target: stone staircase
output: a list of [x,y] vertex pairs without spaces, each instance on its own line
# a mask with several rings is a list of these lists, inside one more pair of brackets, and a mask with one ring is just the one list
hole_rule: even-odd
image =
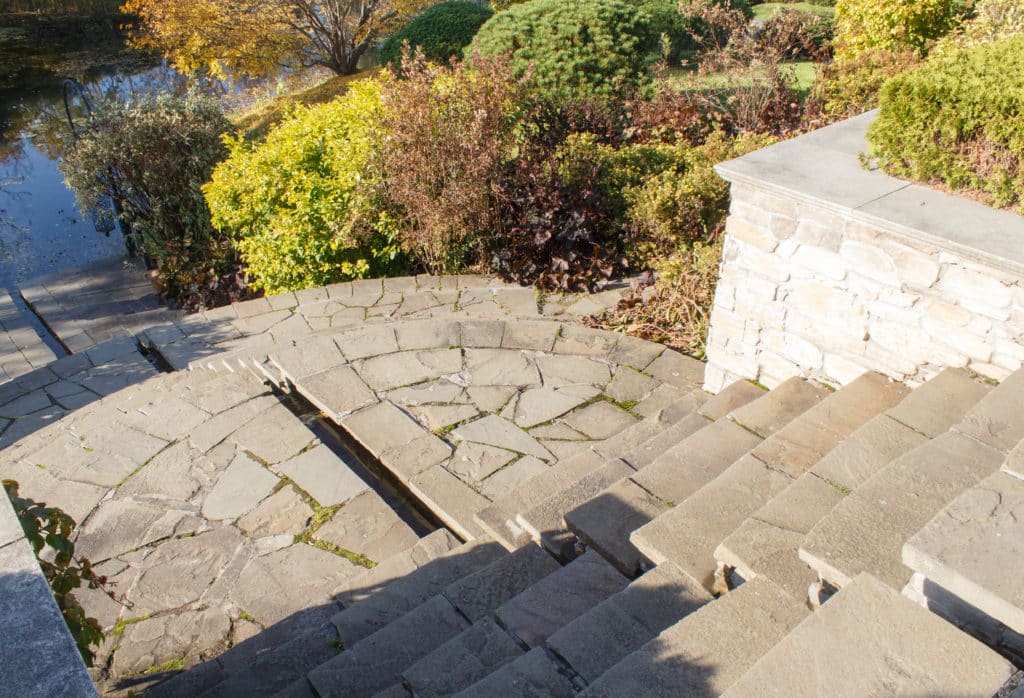
[[[1007,695],[1024,632],[1024,553],[1021,549],[1024,371],[994,386],[953,368],[913,390],[869,372],[837,390],[798,377],[770,389],[740,381],[713,396],[702,392],[703,365],[656,344],[574,325],[568,304],[546,316],[532,292],[432,278],[349,284],[244,304],[194,320],[191,335],[181,327],[147,330],[144,344],[163,359],[191,369],[137,377],[13,442],[0,453],[0,475],[21,480],[25,494],[62,506],[81,523],[77,546],[118,584],[122,604],[85,590],[82,603],[111,631],[94,679],[106,695],[219,696],[749,695],[898,694],[911,692]],[[320,439],[328,423],[351,444],[347,451]],[[103,367],[100,354],[73,376]],[[412,515],[395,502],[412,501]]]

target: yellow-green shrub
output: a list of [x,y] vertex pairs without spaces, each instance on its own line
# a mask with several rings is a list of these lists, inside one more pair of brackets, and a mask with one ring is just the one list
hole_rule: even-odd
[[868,50],[877,49],[896,52],[909,49],[923,54],[928,43],[945,35],[955,27],[962,9],[962,3],[958,0],[837,0],[835,19],[835,44],[836,60],[841,61],[851,59]]
[[1017,36],[992,44],[984,44],[935,60],[892,79],[881,89],[880,115],[869,130],[871,153],[886,170],[896,175],[926,181],[941,182],[955,189],[967,189],[987,193],[992,204],[999,206],[1021,205],[1024,201],[1024,98],[1024,36]]
[[380,148],[384,136],[382,128],[381,83],[375,79],[354,83],[345,95],[327,104],[298,109],[259,144],[229,137],[230,157],[215,169],[211,182],[203,187],[215,226],[231,233],[256,285],[270,293],[386,273],[395,264],[397,251],[390,222],[375,205],[371,161]]
[[963,24],[957,31],[943,38],[935,49],[936,53],[945,54],[958,49],[996,41],[1024,33],[1024,4],[1019,0],[977,0],[974,5],[971,19]]

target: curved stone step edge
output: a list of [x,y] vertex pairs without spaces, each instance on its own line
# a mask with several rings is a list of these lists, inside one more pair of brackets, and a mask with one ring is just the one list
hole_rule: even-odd
[[[850,582],[859,572],[868,572],[891,586],[902,588],[912,573],[902,563],[902,546],[942,509],[961,494],[1000,468],[1012,446],[1005,436],[1024,430],[1024,409],[1005,409],[1019,405],[1024,398],[1024,370],[1020,370],[984,394],[956,425],[880,469],[841,502],[806,535],[799,549],[799,556],[826,581],[840,587]],[[878,528],[882,514],[876,502],[898,494],[903,507],[896,527]],[[886,531],[885,547],[854,545],[855,536],[867,526],[873,531],[866,540],[877,539],[879,530]]]
[[721,566],[734,570],[747,581],[769,569],[778,574],[791,576],[790,580],[775,579],[787,588],[810,584],[816,576],[797,556],[801,539],[846,496],[877,471],[927,440],[926,434],[948,429],[960,421],[973,404],[990,391],[991,386],[977,381],[960,369],[946,369],[936,378],[914,389],[892,408],[868,421],[774,498],[748,517],[716,548],[715,557]]

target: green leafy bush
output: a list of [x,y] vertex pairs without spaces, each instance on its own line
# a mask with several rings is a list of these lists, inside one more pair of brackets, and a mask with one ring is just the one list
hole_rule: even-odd
[[[107,590],[107,579],[94,571],[89,560],[75,556],[75,546],[70,540],[76,524],[73,519],[61,510],[19,495],[19,484],[12,480],[2,480],[3,488],[12,505],[27,540],[32,547],[41,569],[86,666],[93,666],[95,655],[93,648],[98,648],[105,638],[98,621],[88,616],[72,592],[86,583],[88,589],[98,589],[112,597],[113,593]],[[52,554],[43,551],[45,547],[53,550]]]
[[878,93],[887,80],[921,64],[923,60],[916,51],[910,50],[893,51],[881,49],[870,49],[859,53],[856,57],[835,61],[822,68],[812,88],[813,99],[830,119],[837,119],[855,116],[878,106]]
[[944,36],[956,26],[963,10],[963,3],[959,0],[837,0],[835,21],[836,29],[835,45],[837,61],[855,58],[863,52],[873,49],[897,52],[910,49],[923,55],[929,42]]
[[994,206],[1017,206],[1024,209],[1024,87],[1024,35],[996,43],[980,45],[930,62],[919,68],[893,78],[881,89],[880,114],[868,133],[872,155],[889,173],[928,182],[940,182],[953,188],[984,192]]
[[447,0],[430,7],[404,28],[394,34],[385,41],[380,54],[381,62],[395,66],[400,62],[403,46],[407,43],[411,49],[421,48],[427,60],[446,63],[452,58],[461,55],[464,47],[470,43],[481,26],[494,14],[491,9],[467,0]]
[[955,32],[943,38],[935,49],[935,53],[946,53],[957,49],[996,41],[1016,35],[1024,34],[1024,5],[1018,0],[977,0],[972,9],[971,18]]
[[[671,63],[679,63],[690,52],[699,46],[696,38],[710,30],[699,18],[681,11],[679,0],[642,0],[638,5],[639,9],[643,10],[651,17],[652,23],[651,27],[654,35],[667,37],[669,42],[667,56]],[[714,4],[741,10],[748,19],[753,14],[746,0],[713,0]]]
[[395,268],[397,251],[392,225],[374,204],[371,159],[379,152],[384,136],[382,129],[381,83],[374,79],[353,83],[346,94],[327,104],[297,109],[285,122],[269,133],[264,143],[253,143],[237,138],[226,139],[231,156],[217,167],[204,189],[215,226],[231,235],[258,287],[269,293],[330,283],[370,275],[382,275]]
[[585,97],[591,95],[612,96],[624,88],[636,86],[647,81],[646,62],[648,52],[656,47],[657,39],[652,30],[650,16],[633,6],[616,0],[532,0],[498,13],[485,23],[471,46],[487,57],[510,53],[516,76],[530,75],[533,84],[543,92],[569,98]]
[[114,192],[123,204],[123,218],[140,234],[144,251],[154,260],[167,295],[182,301],[212,285],[232,268],[233,259],[230,246],[213,228],[201,187],[227,153],[221,137],[231,126],[214,101],[194,95],[181,99],[163,94],[128,103],[112,101],[100,105],[83,133],[61,163],[62,172],[84,211],[95,208],[106,194]]

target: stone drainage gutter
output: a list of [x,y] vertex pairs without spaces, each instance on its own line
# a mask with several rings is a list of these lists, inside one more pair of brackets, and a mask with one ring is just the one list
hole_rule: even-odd
[[0,607],[0,618],[4,618],[3,637],[0,646],[0,695],[7,695],[10,687],[17,686],[18,698],[39,698],[93,696],[97,694],[72,637],[64,621],[46,580],[43,575],[30,545],[26,539],[9,500],[5,494],[0,494]]
[[877,114],[872,112],[718,165],[717,172],[732,184],[732,200],[707,352],[706,389],[714,393],[738,378],[755,380],[772,387],[793,376],[811,377],[838,385],[847,385],[868,369],[914,385],[949,367],[967,368],[1000,381],[1024,363],[1024,217],[886,175],[861,165],[861,154],[867,151],[866,130]]

